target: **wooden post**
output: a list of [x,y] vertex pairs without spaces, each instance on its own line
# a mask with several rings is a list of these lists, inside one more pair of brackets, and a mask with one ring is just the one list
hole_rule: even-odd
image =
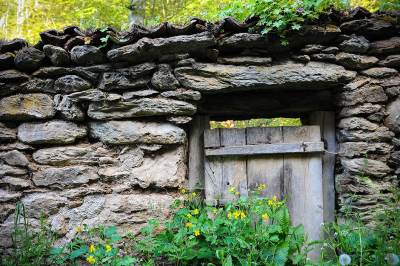
[[204,190],[204,140],[203,138],[204,130],[209,128],[209,118],[205,116],[196,116],[193,120],[191,126],[189,138],[189,160],[188,164],[189,168],[188,172],[189,180],[189,190],[199,189]]
[[335,127],[335,116],[334,112],[320,111],[310,113],[310,125],[319,125],[321,130],[321,136],[325,144],[325,150],[328,152],[325,152],[322,158],[323,170],[322,168],[323,186],[323,195],[324,217],[324,222],[331,222],[335,220],[335,192],[334,183],[335,185],[334,175],[336,146]]

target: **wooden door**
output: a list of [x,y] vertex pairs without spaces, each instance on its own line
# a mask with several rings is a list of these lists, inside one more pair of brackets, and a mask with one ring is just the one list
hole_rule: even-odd
[[321,155],[324,149],[319,126],[302,126],[300,127],[277,127],[234,129],[213,129],[204,131],[205,163],[205,196],[207,202],[216,204],[225,202],[232,199],[233,195],[228,192],[229,187],[234,186],[243,195],[247,195],[249,190],[253,190],[261,183],[267,184],[268,188],[265,192],[265,196],[271,197],[277,195],[281,200],[285,195],[292,220],[293,225],[303,224],[310,240],[320,239],[321,227],[323,220],[322,163]]

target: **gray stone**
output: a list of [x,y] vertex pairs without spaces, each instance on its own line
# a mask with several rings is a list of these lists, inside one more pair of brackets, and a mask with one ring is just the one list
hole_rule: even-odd
[[68,95],[67,97],[73,101],[76,102],[89,102],[87,101],[93,102],[97,102],[106,100],[107,96],[108,95],[104,92],[100,90],[95,89],[92,89],[83,91],[80,92],[76,92]]
[[28,44],[24,39],[18,38],[14,38],[16,39],[8,40],[2,40],[0,44],[0,53],[13,52],[21,49],[29,45]]
[[178,81],[175,77],[170,66],[166,64],[162,64],[158,66],[158,71],[156,71],[153,75],[151,80],[151,84],[157,89],[162,90],[174,90],[180,86],[178,85],[180,85]]
[[325,50],[326,46],[315,44],[309,44],[300,50],[303,53],[308,54],[321,53],[324,48]]
[[400,86],[400,76],[396,76],[398,77],[393,77],[389,79],[380,80],[380,85],[385,88],[390,87],[396,86]]
[[28,173],[27,169],[23,168],[20,168],[15,166],[11,166],[7,164],[3,164],[0,160],[0,177],[9,176],[20,176],[25,175]]
[[359,88],[367,84],[369,84],[371,83],[371,79],[369,78],[361,77],[359,76],[351,82],[345,85],[344,88],[346,90],[354,90]]
[[33,193],[25,196],[22,200],[22,202],[25,206],[28,218],[29,217],[41,218],[41,215],[48,216],[55,214],[64,206],[66,205],[68,201],[67,198],[61,196],[57,193],[53,192],[45,192],[43,193]]
[[131,121],[110,121],[108,122],[93,122],[89,124],[91,137],[99,139],[104,143],[109,144],[128,144],[137,143],[160,144],[171,144],[184,143],[186,140],[186,136],[185,131],[178,127],[168,123],[143,122]]
[[394,133],[389,130],[388,128],[384,127],[380,127],[374,131],[368,132],[361,130],[347,130],[345,129],[339,130],[338,134],[338,138],[340,142],[355,141],[360,141],[381,142],[389,141],[394,137]]
[[150,153],[158,151],[162,149],[163,147],[162,145],[158,144],[141,144],[137,146],[142,150],[147,153]]
[[385,90],[387,95],[391,97],[393,97],[400,96],[400,86],[396,86],[398,87],[390,87],[385,89],[387,90]]
[[383,177],[387,175],[392,171],[391,168],[384,163],[379,161],[362,158],[358,158],[356,159],[342,159],[341,161],[342,165],[345,169],[351,173],[368,176],[375,177]]
[[28,180],[26,179],[8,176],[6,176],[0,179],[0,185],[5,185],[15,190],[21,190],[28,189],[33,187],[32,183]]
[[55,66],[66,66],[70,64],[70,57],[68,52],[62,48],[57,46],[49,45],[44,45],[43,47],[43,51],[48,58],[50,59],[51,63]]
[[188,116],[170,116],[172,117],[167,117],[167,119],[166,120],[175,124],[179,125],[186,124],[192,121],[192,117]]
[[339,46],[342,51],[350,53],[358,53],[362,54],[367,52],[370,46],[370,44],[368,40],[365,37],[361,36],[352,35],[350,39],[343,41]]
[[397,148],[399,148],[400,146],[400,139],[398,138],[393,138],[392,141],[393,145]]
[[10,82],[25,81],[29,79],[29,76],[24,73],[18,71],[13,69],[8,70],[0,71],[0,81],[3,82]]
[[176,98],[180,100],[189,100],[198,101],[201,99],[201,95],[200,92],[188,89],[179,88],[179,89],[174,90],[170,91],[166,91],[161,93],[161,96],[168,98]]
[[392,150],[392,145],[391,145],[387,143],[379,143],[357,142],[346,142],[344,143],[340,143],[339,148],[339,155],[342,156],[351,158],[356,157],[364,157],[369,154],[379,154],[386,155],[390,154],[391,148]]
[[350,106],[358,104],[369,103],[376,103],[385,102],[389,99],[388,98],[384,91],[382,87],[378,86],[370,85],[368,85],[353,91],[344,92],[339,95],[338,100],[338,104],[341,106]]
[[321,52],[327,54],[335,54],[339,52],[340,51],[338,47],[330,46],[332,47],[328,47],[322,50]]
[[87,90],[91,88],[91,84],[87,81],[80,77],[76,75],[67,75],[57,79],[54,84],[54,90],[59,93],[71,93],[79,91]]
[[125,62],[136,63],[150,61],[159,57],[164,54],[174,54],[195,52],[215,45],[215,39],[213,35],[207,32],[193,35],[183,35],[166,38],[160,38],[150,39],[145,37],[133,44],[124,46],[119,48],[108,51],[107,56],[111,61],[118,62]]
[[3,223],[9,215],[13,213],[15,209],[15,204],[1,204],[0,207],[0,223]]
[[192,104],[182,101],[164,98],[141,98],[111,103],[105,102],[90,103],[88,111],[88,117],[99,120],[105,120],[127,118],[138,117],[153,116],[176,115],[193,115],[196,111],[196,107]]
[[400,151],[395,151],[391,154],[390,159],[390,163],[396,166],[399,166],[400,164]]
[[55,114],[54,104],[52,98],[45,94],[35,93],[37,94],[20,94],[3,98],[0,101],[0,119],[7,120],[20,120],[43,119],[52,118]]
[[47,148],[41,149],[33,153],[33,160],[39,164],[55,166],[83,165],[93,165],[100,166],[104,164],[110,164],[115,163],[116,159],[112,158],[117,156],[116,154],[110,150],[103,147],[99,144],[81,144],[81,145],[61,147],[57,147]]
[[34,173],[32,180],[36,186],[41,186],[59,188],[74,187],[82,185],[98,179],[99,177],[95,168],[91,168],[86,166],[68,166],[70,167],[54,168],[48,168],[42,169]]
[[340,111],[339,116],[340,117],[360,116],[377,113],[382,113],[384,109],[382,105],[377,104],[365,103],[366,104],[356,105],[358,106],[345,107]]
[[2,160],[9,165],[16,166],[27,167],[29,163],[29,162],[25,155],[19,151],[17,150],[14,150],[3,153],[0,153],[0,159]]
[[291,57],[294,61],[299,62],[304,64],[308,63],[311,59],[309,55],[296,55]]
[[387,67],[400,67],[400,55],[390,55],[385,58],[385,59],[380,61],[379,64],[379,65]]
[[1,123],[0,124],[0,143],[5,142],[10,142],[16,140],[16,129],[7,127],[5,124]]
[[106,58],[102,51],[97,47],[88,45],[83,45],[81,46],[76,46],[72,49],[70,53],[71,55],[71,60],[76,63],[76,64],[85,66],[99,64],[106,62]]
[[155,95],[159,94],[159,92],[155,90],[151,89],[147,89],[143,90],[133,91],[128,92],[124,92],[122,95],[122,99],[127,100],[142,97],[146,97]]
[[54,92],[54,80],[50,79],[45,79],[31,78],[29,81],[25,82],[18,86],[16,91],[22,92],[24,93],[43,92],[53,94]]
[[13,68],[14,64],[14,55],[11,53],[7,53],[5,54],[0,54],[0,70],[4,70],[8,69]]
[[81,127],[73,123],[64,121],[56,120],[47,122],[41,123],[27,123],[21,124],[18,128],[18,139],[23,142],[29,144],[69,144],[74,142],[78,138],[86,137],[87,131],[85,127]]
[[379,60],[378,58],[371,56],[358,55],[356,54],[345,53],[341,52],[343,53],[338,53],[336,56],[336,62],[340,64],[346,67],[346,68],[358,70],[366,69],[375,65]]
[[175,68],[175,74],[180,83],[186,88],[190,88],[206,93],[248,90],[289,88],[296,89],[308,87],[310,89],[333,87],[351,80],[356,76],[355,72],[345,70],[343,67],[319,62],[311,62],[305,65],[296,63],[289,62],[281,65],[275,65],[270,67],[260,66],[250,66],[252,67],[212,64],[198,64],[196,68],[185,67]]
[[244,56],[236,56],[234,57],[220,57],[216,60],[219,64],[238,65],[243,65],[247,66],[256,65],[270,65],[272,61],[272,57],[264,57]]
[[156,65],[153,63],[145,63],[126,68],[117,69],[111,72],[107,72],[103,73],[99,85],[100,89],[109,91],[112,90],[126,90],[146,87],[147,84],[150,80],[150,74],[156,69]]
[[397,133],[400,133],[400,97],[398,97],[398,98],[387,106],[387,113],[388,115],[386,119],[385,120],[385,126],[386,126],[391,130]]
[[68,68],[64,67],[43,67],[45,68],[41,68],[33,73],[32,75],[36,77],[43,78],[58,78],[67,75],[76,75],[88,80],[95,82],[97,82],[97,81],[99,77],[99,73],[92,72],[86,69],[88,68],[84,67],[72,67]]
[[347,117],[349,118],[345,118],[341,119],[338,125],[339,128],[349,130],[358,130],[373,131],[375,130],[380,126],[376,124],[369,122],[367,119],[359,117]]
[[385,78],[393,76],[397,74],[398,73],[396,69],[384,67],[375,67],[362,71],[361,73],[367,76],[380,79],[381,78]]
[[22,49],[17,52],[14,61],[15,65],[18,70],[26,72],[32,72],[38,69],[42,64],[45,58],[45,54],[41,51],[35,48],[31,47],[27,47]]
[[81,110],[80,106],[75,102],[71,100],[68,96],[57,94],[54,98],[55,108],[62,118],[66,120],[73,121],[83,121],[85,117],[85,113]]
[[20,150],[23,151],[33,151],[34,149],[34,147],[18,142],[13,142],[15,143],[4,144],[0,145],[0,151]]
[[327,54],[323,53],[319,53],[317,54],[311,54],[310,56],[312,60],[317,61],[323,61],[330,62],[334,63],[336,60],[336,58],[334,54]]
[[400,37],[392,37],[392,38],[384,40],[382,40],[371,43],[371,47],[369,51],[370,54],[387,54],[396,53],[400,52]]
[[22,195],[21,193],[17,192],[8,191],[3,189],[0,189],[0,201],[1,203],[13,201],[17,201]]
[[196,60],[193,58],[189,58],[185,59],[178,61],[176,65],[177,67],[190,66],[194,66],[196,64]]
[[392,23],[388,21],[378,18],[367,18],[363,19],[353,20],[341,24],[340,29],[343,33],[348,34],[352,34],[354,33],[360,36],[364,36],[368,39],[380,39],[384,38],[388,36],[392,36],[396,34],[396,30]]
[[190,56],[190,54],[188,53],[184,53],[182,54],[171,54],[161,55],[161,56],[158,61],[162,63],[170,62],[174,61],[178,61],[189,58]]

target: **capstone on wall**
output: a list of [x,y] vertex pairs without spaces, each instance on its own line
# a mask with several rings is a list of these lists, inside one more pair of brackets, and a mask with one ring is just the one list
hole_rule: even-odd
[[82,224],[116,224],[122,232],[138,230],[151,217],[163,218],[169,216],[168,205],[178,196],[177,189],[187,183],[187,142],[191,120],[197,114],[198,104],[204,95],[230,94],[235,92],[308,90],[310,95],[321,89],[332,91],[336,114],[338,151],[336,171],[337,207],[339,211],[348,206],[362,211],[366,220],[384,201],[390,188],[398,185],[400,170],[400,33],[398,24],[366,14],[337,23],[306,26],[299,32],[288,36],[289,46],[282,46],[279,40],[256,34],[241,31],[220,35],[204,30],[187,35],[174,34],[158,38],[144,37],[127,45],[115,44],[104,49],[76,41],[65,46],[43,34],[41,43],[30,47],[22,40],[3,41],[0,46],[0,245],[3,249],[11,246],[10,235],[14,217],[15,202],[22,201],[25,205],[32,225],[38,225],[41,214],[47,218],[53,230],[63,242],[74,236],[76,227]]

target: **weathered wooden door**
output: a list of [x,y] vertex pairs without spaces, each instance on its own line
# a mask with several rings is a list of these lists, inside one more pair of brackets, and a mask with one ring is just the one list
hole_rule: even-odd
[[243,195],[247,195],[249,190],[254,190],[259,184],[264,183],[268,186],[265,195],[271,197],[276,195],[280,198],[286,197],[289,210],[294,225],[303,224],[310,240],[320,239],[320,230],[323,219],[322,165],[321,155],[324,149],[324,145],[321,139],[319,126],[302,126],[300,127],[277,127],[234,129],[213,129],[204,131],[205,161],[205,191],[206,201],[211,203],[224,202],[235,197],[228,192],[229,187],[234,186]]

